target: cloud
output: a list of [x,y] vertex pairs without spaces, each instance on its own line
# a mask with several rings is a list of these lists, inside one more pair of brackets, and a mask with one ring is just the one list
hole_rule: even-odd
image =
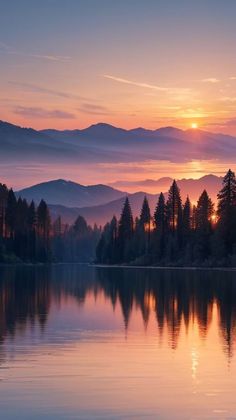
[[55,109],[53,110],[49,110],[38,107],[27,107],[19,106],[15,108],[14,109],[14,113],[25,117],[36,118],[43,118],[70,119],[74,119],[76,116],[72,113]]
[[103,76],[104,78],[112,80],[116,82],[135,86],[143,88],[155,90],[161,92],[172,93],[177,94],[181,94],[186,93],[184,94],[188,94],[192,91],[188,88],[181,88],[165,87],[151,84],[144,82],[139,82],[114,76],[112,75],[104,74]]
[[163,109],[170,110],[179,110],[182,108],[179,106],[162,106]]
[[63,56],[52,54],[46,54],[30,53],[26,53],[15,49],[8,45],[3,42],[0,41],[0,51],[6,54],[13,55],[21,56],[26,57],[44,60],[51,61],[66,61],[71,60],[71,57],[69,56]]
[[221,96],[220,101],[227,102],[232,102],[232,103],[236,102],[236,97],[230,97],[224,96],[226,97],[222,97]]
[[94,115],[111,115],[112,113],[107,107],[90,103],[82,103],[78,110],[79,111],[83,113]]
[[208,78],[206,78],[201,80],[201,82],[206,83],[213,83],[211,84],[219,83],[220,81],[219,79],[212,77]]
[[127,84],[140,87],[156,90],[160,91],[164,91],[164,92],[169,90],[168,88],[150,84],[133,81],[110,75],[106,74],[102,76],[106,78],[120,83]]
[[236,80],[236,76],[232,76],[228,78],[230,79],[228,80]]
[[227,126],[236,126],[236,118],[232,119],[231,119],[225,122],[224,125]]
[[34,58],[39,59],[50,61],[67,61],[71,59],[71,57],[67,56],[52,55],[36,54],[32,54],[15,51],[8,51],[8,54],[21,56],[26,57]]
[[218,121],[207,122],[205,125],[208,126],[214,126],[225,127],[236,126],[236,118],[228,119],[230,120],[225,120],[221,118],[222,119],[218,119]]
[[29,83],[18,82],[14,81],[9,81],[8,83],[13,86],[14,86],[23,90],[26,90],[35,93],[40,93],[54,96],[66,98],[71,99],[86,99],[81,96],[56,90],[45,88],[44,87]]

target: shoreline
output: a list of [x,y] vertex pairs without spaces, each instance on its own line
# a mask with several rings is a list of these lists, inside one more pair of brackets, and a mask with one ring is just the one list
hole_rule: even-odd
[[36,267],[51,266],[70,265],[87,266],[91,268],[103,268],[114,269],[112,268],[119,269],[135,269],[162,270],[175,270],[198,271],[236,271],[236,267],[212,267],[190,266],[161,266],[127,265],[121,265],[117,264],[113,265],[103,264],[95,264],[87,262],[52,262],[50,263],[0,263],[0,268],[3,267]]
[[205,271],[236,271],[236,267],[209,267],[193,266],[195,267],[188,266],[184,267],[174,266],[167,267],[169,266],[152,266],[124,265],[118,265],[94,264],[87,264],[93,267],[100,268],[121,268],[130,269],[135,268],[133,269],[138,269],[169,270],[180,270]]

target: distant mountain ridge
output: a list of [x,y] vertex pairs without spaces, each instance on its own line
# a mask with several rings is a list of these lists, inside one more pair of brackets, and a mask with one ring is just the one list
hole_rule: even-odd
[[124,197],[126,193],[102,184],[85,186],[71,181],[68,181],[61,179],[45,182],[17,191],[17,195],[25,198],[29,201],[34,200],[37,204],[43,198],[47,203],[55,205],[61,205],[69,207],[82,207],[100,205],[119,198]]
[[[198,160],[213,161],[217,160],[225,163],[225,171],[236,154],[236,137],[206,132],[202,130],[181,130],[174,127],[166,127],[150,130],[140,127],[128,130],[103,123],[95,124],[85,129],[67,130],[62,131],[50,129],[38,131],[30,128],[24,128],[5,122],[0,121],[0,161],[5,172],[9,165],[9,173],[15,166],[19,172],[24,171],[24,178],[31,176],[33,170],[46,172],[53,168],[53,173],[58,173],[60,177],[70,168],[75,175],[79,164],[81,171],[94,171],[94,178],[103,171],[109,181],[110,172],[115,166],[119,179],[127,163],[130,172],[134,164],[137,172],[138,164],[155,161],[157,168],[159,161],[183,165],[187,162]],[[100,219],[93,209],[90,213],[89,207],[107,206],[117,200],[122,200],[128,190],[131,196],[138,191],[145,191],[156,199],[160,191],[167,192],[172,181],[172,176],[155,180],[126,181],[110,185],[90,186],[86,187],[71,181],[57,180],[55,184],[40,184],[17,192],[29,200],[33,199],[38,202],[43,197],[50,205],[82,209],[86,208],[91,220]],[[212,175],[198,180],[182,179],[178,181],[183,201],[188,193],[192,201],[196,202],[202,190],[206,188],[214,202],[221,183],[221,179]],[[117,202],[117,214],[121,210]],[[113,215],[108,210],[106,215]],[[139,201],[138,206],[142,206]]]
[[15,160],[20,161],[48,162],[52,163],[59,162],[76,164],[81,163],[96,163],[139,162],[145,160],[167,160],[171,162],[182,162],[195,159],[231,159],[236,153],[236,138],[228,135],[212,133],[201,130],[183,130],[172,127],[165,127],[154,130],[148,130],[141,127],[129,130],[102,123],[95,124],[85,129],[65,130],[64,131],[48,129],[38,131],[30,128],[23,128],[0,120],[0,163]]
[[[146,180],[147,183],[156,183],[157,188],[155,194],[146,193],[145,191],[141,191],[133,193],[129,193],[104,185],[94,185],[86,186],[70,181],[60,180],[49,181],[18,191],[17,195],[27,199],[29,201],[33,200],[38,203],[43,198],[49,205],[54,220],[57,216],[61,215],[64,221],[71,224],[79,214],[85,217],[89,223],[105,224],[113,215],[120,216],[125,197],[128,194],[134,216],[138,216],[139,214],[143,199],[146,194],[153,214],[158,198],[159,194],[162,191],[167,198],[167,192],[173,179],[168,177],[157,180]],[[221,187],[222,177],[218,177],[210,174],[198,179],[182,179],[177,181],[183,201],[189,196],[192,202],[196,203],[202,191],[206,189],[212,199],[216,202],[218,192]],[[167,188],[163,189],[163,179]]]
[[[209,174],[202,177],[198,179],[186,178],[176,180],[184,198],[187,195],[191,196],[193,201],[197,201],[198,198],[201,192],[206,188],[213,201],[216,201],[218,192],[221,187],[223,177],[213,175]],[[112,187],[125,189],[131,192],[140,189],[144,190],[150,193],[155,193],[160,191],[164,192],[168,190],[170,185],[173,181],[173,178],[169,177],[163,177],[158,179],[149,179],[133,181],[117,181],[110,184]]]

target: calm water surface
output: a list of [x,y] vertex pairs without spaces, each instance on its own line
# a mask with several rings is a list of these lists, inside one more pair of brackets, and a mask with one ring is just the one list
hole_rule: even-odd
[[102,268],[74,265],[57,265],[49,267],[0,267],[0,418],[4,420],[15,419],[57,419],[224,419],[236,419],[236,273],[224,271],[156,270],[148,269]]

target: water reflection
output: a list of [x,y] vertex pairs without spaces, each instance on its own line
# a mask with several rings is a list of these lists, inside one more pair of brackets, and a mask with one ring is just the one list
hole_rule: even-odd
[[[201,339],[206,340],[215,310],[217,316],[218,328],[221,338],[222,349],[230,359],[233,355],[233,344],[235,340],[236,316],[236,281],[234,272],[226,271],[162,270],[107,268],[94,268],[76,265],[56,265],[54,266],[28,267],[1,267],[0,272],[0,358],[4,357],[1,348],[7,338],[13,338],[16,334],[20,335],[25,334],[27,330],[40,329],[42,336],[47,327],[48,319],[54,306],[60,311],[66,301],[73,299],[79,307],[93,296],[94,301],[105,298],[104,306],[109,306],[111,312],[119,308],[122,312],[124,333],[129,334],[130,320],[133,314],[139,312],[142,316],[144,332],[148,327],[151,313],[155,313],[156,331],[160,341],[166,327],[169,345],[172,349],[177,349],[180,331],[183,325],[187,334],[190,326],[198,329]],[[195,375],[198,363],[198,353],[192,348],[192,375]]]

